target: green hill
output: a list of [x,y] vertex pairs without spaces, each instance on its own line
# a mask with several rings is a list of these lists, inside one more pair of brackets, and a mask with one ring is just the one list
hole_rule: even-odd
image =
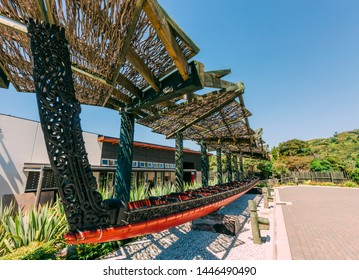
[[359,128],[351,131],[336,133],[331,137],[329,138],[314,139],[306,141],[294,139],[282,143],[272,149],[273,162],[273,170],[276,175],[280,175],[289,171],[305,171],[314,170],[318,171],[323,170],[344,171],[350,174],[353,172],[356,165],[359,161]]
[[316,157],[326,159],[331,158],[336,159],[341,162],[353,162],[353,164],[358,157],[359,159],[359,128],[348,132],[335,133],[333,137],[320,139],[314,139],[306,141],[308,143],[313,155]]

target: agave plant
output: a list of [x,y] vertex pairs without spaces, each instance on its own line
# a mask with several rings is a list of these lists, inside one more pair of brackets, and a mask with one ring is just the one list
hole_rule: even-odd
[[144,199],[148,197],[148,184],[141,184],[141,185],[131,188],[130,195],[130,201],[135,201]]
[[43,206],[37,210],[34,208],[27,212],[22,211],[20,208],[12,215],[8,213],[2,217],[1,222],[5,235],[4,239],[2,241],[2,249],[11,252],[18,248],[29,244],[34,241],[46,241],[63,239],[61,238],[67,230],[67,222],[61,205],[57,202],[53,206],[47,205]]

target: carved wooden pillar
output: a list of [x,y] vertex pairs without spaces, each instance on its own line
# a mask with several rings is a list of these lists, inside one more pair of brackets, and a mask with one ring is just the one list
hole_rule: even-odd
[[202,141],[200,144],[201,148],[201,164],[202,182],[202,187],[207,187],[208,185],[208,176],[209,164],[207,154],[207,148],[206,143]]
[[176,148],[175,155],[175,186],[177,191],[184,191],[184,174],[183,165],[184,161],[183,156],[183,134],[179,132],[176,136],[176,140],[175,144]]
[[84,229],[96,226],[107,226],[110,222],[110,213],[103,204],[101,195],[97,190],[96,180],[92,173],[85,148],[80,121],[80,104],[75,96],[68,45],[65,35],[64,29],[54,25],[50,26],[47,24],[29,19],[28,30],[33,61],[33,75],[40,119],[50,163],[54,173],[60,198],[63,204],[69,225],[71,230]]
[[221,184],[223,183],[222,176],[222,162],[221,157],[222,153],[221,152],[221,148],[217,148],[216,152],[217,168],[217,172],[218,184],[222,185]]
[[116,175],[115,180],[115,197],[121,199],[125,203],[129,202],[130,198],[131,180],[132,165],[133,153],[134,129],[134,115],[130,113],[125,112],[121,112],[121,119],[120,138],[118,150],[117,163]]
[[229,183],[233,181],[232,172],[231,154],[230,152],[226,152],[226,159],[227,175],[227,182]]
[[238,157],[235,155],[233,155],[233,162],[234,176],[234,180],[236,181],[240,181],[240,177],[238,165]]

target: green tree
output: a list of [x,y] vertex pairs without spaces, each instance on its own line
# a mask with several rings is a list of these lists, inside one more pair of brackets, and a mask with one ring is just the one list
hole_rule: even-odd
[[304,141],[296,139],[293,139],[279,144],[278,148],[279,150],[279,154],[282,156],[306,156],[311,154],[312,153],[310,147],[308,143]]
[[271,161],[262,161],[257,165],[257,169],[261,172],[260,175],[260,179],[268,179],[272,174],[272,165],[273,165]]
[[317,171],[329,171],[333,170],[331,163],[328,160],[324,159],[313,159],[310,164],[310,170],[314,172]]
[[272,168],[272,172],[275,177],[280,177],[282,174],[285,175],[289,173],[289,170],[286,164],[283,162],[279,160],[274,162]]

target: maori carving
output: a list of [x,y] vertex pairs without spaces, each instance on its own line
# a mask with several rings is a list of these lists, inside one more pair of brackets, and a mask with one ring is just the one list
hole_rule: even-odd
[[176,142],[175,161],[176,166],[175,173],[175,184],[177,191],[184,191],[183,178],[183,137],[182,133],[178,133],[176,136]]
[[207,147],[205,142],[203,141],[202,140],[200,144],[201,150],[201,164],[202,182],[202,187],[207,187],[208,185],[208,176],[209,164],[207,154]]
[[230,152],[226,152],[226,159],[227,175],[227,182],[232,182],[233,180],[232,174],[232,170],[231,153]]
[[[159,218],[168,216],[172,214],[180,213],[185,211],[206,205],[228,198],[235,195],[247,190],[257,183],[257,179],[244,185],[241,185],[236,182],[232,184],[227,184],[217,187],[213,187],[213,193],[209,195],[207,193],[211,191],[211,187],[206,188],[202,188],[202,191],[208,195],[201,198],[192,199],[174,202],[163,205],[157,206],[153,206],[136,209],[132,209],[128,211],[128,222],[131,224],[148,221],[155,218]],[[228,191],[218,191],[220,189],[228,187]],[[198,191],[200,194],[201,190],[194,190],[194,192]]]
[[125,203],[129,202],[130,198],[131,177],[132,167],[133,152],[134,130],[134,115],[130,113],[122,112],[121,115],[121,122],[120,137],[118,153],[117,160],[117,165],[115,181],[115,197],[120,199]]
[[64,30],[58,26],[46,24],[29,19],[28,32],[30,38],[33,61],[33,75],[40,118],[50,162],[53,169],[58,187],[58,192],[63,203],[70,228],[70,230],[85,229],[97,226],[107,226],[110,222],[110,212],[102,202],[102,197],[97,191],[96,181],[92,173],[85,148],[80,121],[80,105],[76,98],[73,84],[69,52]]
[[221,148],[217,148],[216,151],[217,168],[218,185],[219,184],[221,185],[223,181],[222,178],[222,160],[221,155],[222,157]]

